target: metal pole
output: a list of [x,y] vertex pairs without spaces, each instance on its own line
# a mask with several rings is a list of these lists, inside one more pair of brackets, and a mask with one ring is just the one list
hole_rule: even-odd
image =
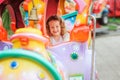
[[93,78],[94,70],[95,67],[94,66],[95,62],[94,64],[95,60],[95,42],[96,30],[96,19],[93,15],[89,15],[91,19],[92,18],[93,19],[94,27],[92,31],[93,31],[93,35],[92,46],[92,59],[91,72],[91,80],[95,79]]

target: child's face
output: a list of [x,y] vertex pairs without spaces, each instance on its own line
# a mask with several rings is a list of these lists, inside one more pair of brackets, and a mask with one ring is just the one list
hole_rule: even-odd
[[53,20],[49,22],[50,31],[53,36],[60,36],[61,32],[61,28],[60,23],[58,20]]

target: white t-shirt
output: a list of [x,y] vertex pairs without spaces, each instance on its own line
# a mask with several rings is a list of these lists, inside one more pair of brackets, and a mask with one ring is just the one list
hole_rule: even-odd
[[70,34],[69,33],[65,33],[62,37],[61,35],[59,41],[57,41],[52,37],[50,37],[50,41],[52,45],[58,44],[63,42],[71,40],[70,39]]

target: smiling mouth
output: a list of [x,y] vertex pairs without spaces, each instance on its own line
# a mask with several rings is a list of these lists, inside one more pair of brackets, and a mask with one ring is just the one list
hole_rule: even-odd
[[54,31],[54,33],[57,33],[57,31]]

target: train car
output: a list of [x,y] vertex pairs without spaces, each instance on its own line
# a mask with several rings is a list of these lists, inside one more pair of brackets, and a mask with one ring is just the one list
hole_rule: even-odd
[[[1,50],[0,53],[0,80],[53,80],[96,80],[95,65],[95,35],[96,21],[95,17],[89,14],[90,8],[90,6],[92,2],[92,0],[13,0],[2,0],[0,3],[0,13],[1,17],[4,13],[4,10],[7,9],[12,22],[14,21],[15,25],[10,25],[13,30],[14,34],[9,37],[7,37],[10,42],[12,43],[12,47],[8,50]],[[50,41],[50,38],[47,33],[46,27],[46,23],[47,19],[52,15],[57,15],[61,17],[65,23],[66,29],[69,34],[70,34],[70,38],[69,41],[68,41],[53,45],[49,45]],[[93,20],[93,25],[89,24],[89,20]],[[2,21],[1,20],[1,24],[5,23],[6,22]],[[22,8],[23,12],[19,9]],[[2,20],[5,18],[3,17],[2,16]],[[3,27],[4,29],[4,24]]]

